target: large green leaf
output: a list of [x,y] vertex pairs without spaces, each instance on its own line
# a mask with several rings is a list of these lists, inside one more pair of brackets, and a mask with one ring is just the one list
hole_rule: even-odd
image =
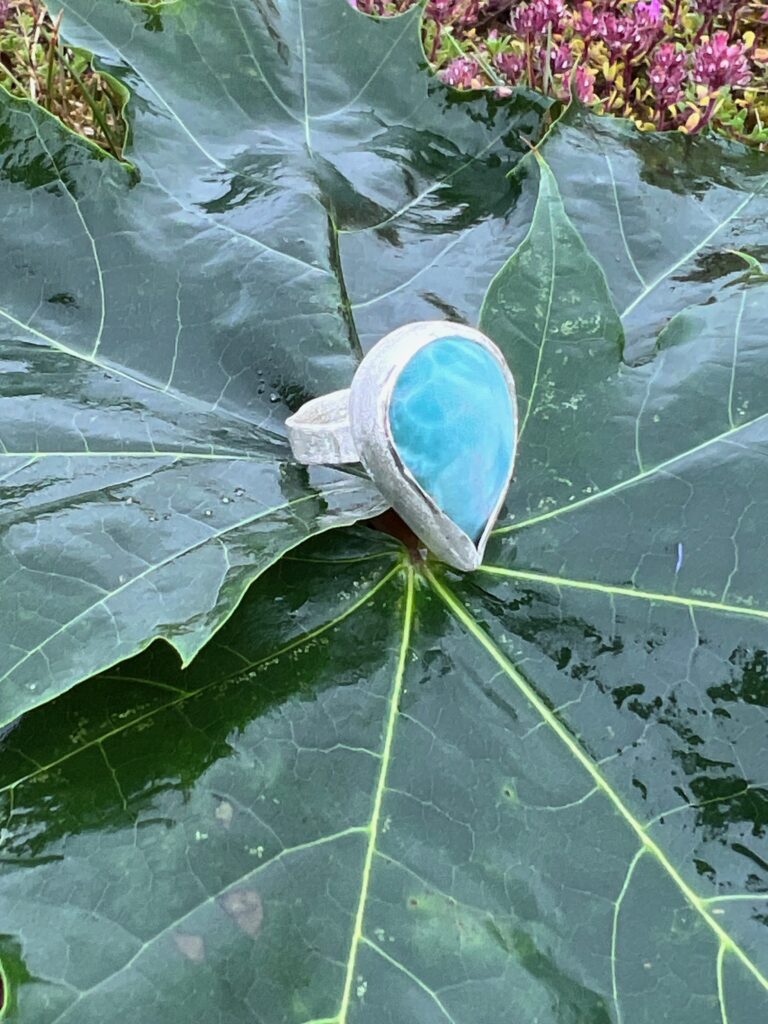
[[[755,1024],[768,1014],[768,782],[765,758],[768,656],[761,514],[766,508],[766,283],[726,251],[734,247],[761,256],[768,182],[746,165],[725,182],[722,169],[736,154],[679,137],[648,139],[571,115],[521,167],[522,190],[539,189],[530,231],[484,296],[482,324],[504,347],[521,385],[520,470],[484,569],[465,578],[411,559],[373,531],[335,531],[310,543],[269,571],[191,667],[183,671],[162,644],[27,717],[2,741],[7,816],[0,900],[5,935],[0,950],[12,994],[11,1019],[26,1024],[97,1024],[117,1016],[159,1021],[294,1024],[499,1024],[510,1020],[554,1024]],[[584,240],[614,193],[596,178],[591,212],[569,217],[560,192],[578,176],[577,153],[606,146],[616,187],[646,211],[614,252],[621,259],[657,258],[658,292],[638,343],[647,359],[622,362],[623,333],[607,235]],[[673,221],[692,255],[652,253],[649,238]],[[646,172],[651,159],[676,167],[675,191]],[[656,318],[665,293],[669,307],[662,331]]]
[[[121,0],[68,0],[62,6],[69,39],[93,50],[130,89],[131,166],[119,165],[65,130],[41,109],[0,94],[0,319],[7,339],[0,350],[0,579],[0,722],[5,722],[163,636],[189,661],[236,606],[248,584],[286,550],[309,535],[380,511],[376,492],[356,477],[292,466],[281,429],[286,412],[310,396],[348,385],[361,349],[340,264],[340,233],[354,229],[354,287],[361,302],[389,282],[379,261],[377,221],[410,220],[409,239],[397,249],[401,274],[419,277],[425,248],[449,251],[460,220],[462,239],[474,233],[480,249],[497,236],[473,279],[450,290],[456,307],[474,318],[485,283],[509,252],[502,225],[518,190],[502,176],[526,147],[513,127],[534,134],[543,102],[526,100],[499,109],[487,101],[453,105],[422,71],[417,14],[377,24],[336,0],[258,4],[251,0],[178,2],[150,10]],[[378,319],[381,334],[407,319],[406,302]]]

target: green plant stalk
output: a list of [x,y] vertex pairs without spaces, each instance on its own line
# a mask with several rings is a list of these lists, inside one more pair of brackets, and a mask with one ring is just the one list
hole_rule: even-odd
[[42,7],[36,11],[32,39],[32,44],[30,50],[30,63],[34,73],[36,85],[38,85],[37,63],[36,56],[37,50],[40,43],[40,36],[46,14],[46,9]]
[[24,63],[24,69],[28,75],[28,83],[23,87],[25,96],[29,96],[33,101],[37,101],[36,90],[33,71],[33,62],[32,43],[23,20],[19,20],[18,25],[21,39],[26,50],[26,60]]
[[75,68],[73,63],[68,58],[64,49],[59,46],[60,58],[79,86],[86,101],[89,105],[97,122],[103,133],[114,155],[119,158],[121,154],[120,147],[116,142],[110,128],[89,88]]
[[23,97],[28,96],[28,90],[24,85],[13,73],[10,69],[3,65],[2,68],[2,74],[20,89]]
[[543,92],[548,95],[552,86],[550,63],[551,59],[552,35],[552,28],[550,23],[547,27],[547,38],[544,58],[543,77]]
[[532,50],[533,42],[532,37],[528,34],[525,41],[526,57],[526,62],[528,78],[528,85],[531,89],[535,88],[535,82],[532,59]]
[[59,32],[62,16],[61,12],[54,24],[53,32],[48,39],[49,50],[48,55],[48,63],[46,79],[46,106],[49,111],[52,111],[53,82],[56,62],[59,46]]

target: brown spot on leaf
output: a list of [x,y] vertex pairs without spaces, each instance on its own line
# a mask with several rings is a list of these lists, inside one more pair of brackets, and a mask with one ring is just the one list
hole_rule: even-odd
[[175,932],[173,937],[176,945],[180,952],[189,960],[197,964],[202,963],[205,959],[205,948],[203,938],[198,935],[179,932]]
[[239,889],[226,893],[220,900],[220,904],[225,911],[235,922],[242,931],[254,938],[259,934],[263,918],[263,911],[261,899],[257,891],[250,889]]

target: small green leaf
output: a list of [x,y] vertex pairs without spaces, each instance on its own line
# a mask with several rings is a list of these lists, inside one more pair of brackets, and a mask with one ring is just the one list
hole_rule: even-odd
[[754,275],[760,279],[764,279],[768,278],[768,272],[760,261],[755,257],[749,253],[738,250],[730,250],[732,254],[743,260],[748,266],[750,274]]

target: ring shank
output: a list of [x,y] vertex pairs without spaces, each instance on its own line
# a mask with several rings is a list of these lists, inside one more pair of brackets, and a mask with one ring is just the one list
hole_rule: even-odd
[[294,414],[286,420],[288,437],[294,456],[299,463],[332,465],[359,462],[359,455],[352,437],[349,416],[350,389],[343,389],[318,397],[307,402]]

